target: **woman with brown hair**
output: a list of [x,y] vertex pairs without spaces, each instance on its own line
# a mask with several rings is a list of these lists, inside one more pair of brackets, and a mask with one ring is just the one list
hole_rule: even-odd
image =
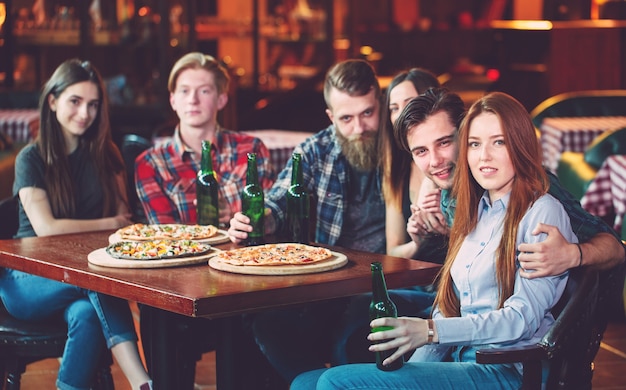
[[[126,197],[124,164],[119,151],[112,140],[108,117],[107,98],[100,75],[89,62],[74,59],[63,62],[43,87],[40,99],[40,130],[35,142],[22,149],[16,159],[13,193],[19,197],[19,227],[16,237],[44,236],[96,230],[115,229],[131,223]],[[0,280],[0,296],[6,308],[13,316],[26,320],[39,320],[56,315],[62,315],[68,324],[68,336],[56,383],[58,389],[90,389],[105,344],[109,348],[134,389],[151,389],[151,382],[138,354],[136,333],[127,301],[11,269],[3,269]]]

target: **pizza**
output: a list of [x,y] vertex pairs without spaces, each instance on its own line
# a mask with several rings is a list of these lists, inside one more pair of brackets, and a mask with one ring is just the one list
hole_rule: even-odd
[[112,257],[117,259],[140,260],[155,260],[172,259],[205,255],[211,250],[211,246],[207,244],[191,240],[151,240],[147,241],[123,241],[109,245],[105,251]]
[[329,249],[302,244],[286,243],[282,244],[268,244],[248,247],[219,252],[215,257],[215,261],[220,261],[228,264],[240,266],[269,266],[292,265],[303,265],[315,263],[331,258],[333,255]]
[[218,231],[217,227],[210,225],[196,225],[174,224],[145,224],[137,223],[117,230],[116,233],[124,240],[135,240],[139,241],[144,240],[199,240],[211,238],[216,235]]

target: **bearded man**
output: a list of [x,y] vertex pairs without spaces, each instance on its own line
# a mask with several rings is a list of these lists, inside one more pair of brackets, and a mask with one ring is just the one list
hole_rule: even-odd
[[[362,60],[348,60],[335,65],[327,72],[324,88],[324,96],[327,106],[326,112],[332,123],[329,127],[313,135],[293,150],[303,156],[301,164],[304,184],[316,202],[316,224],[314,242],[385,254],[385,215],[377,153],[377,141],[379,125],[381,91],[374,71],[370,64]],[[286,194],[291,182],[291,161],[289,161],[265,197],[266,207],[270,210],[265,219],[265,234],[281,233],[286,227]],[[229,237],[238,244],[247,238],[247,233],[252,230],[248,217],[238,212],[230,221]]]
[[[380,87],[373,68],[367,62],[360,60],[348,60],[335,65],[327,72],[324,88],[324,96],[327,106],[326,112],[332,123],[329,127],[315,134],[296,148],[295,152],[301,153],[304,185],[315,199],[316,213],[315,242],[378,253],[385,253],[385,209],[378,166],[377,146],[380,112]],[[348,302],[347,298],[308,305],[302,308],[277,310],[258,314],[252,319],[252,328],[257,344],[270,362],[289,384],[299,373],[323,367],[332,358],[333,333],[337,328],[338,321]],[[266,207],[265,234],[282,233],[286,224],[286,194],[290,185],[292,165],[290,160],[264,199]],[[229,234],[233,242],[240,243],[252,229],[246,216],[236,212],[230,223]]]

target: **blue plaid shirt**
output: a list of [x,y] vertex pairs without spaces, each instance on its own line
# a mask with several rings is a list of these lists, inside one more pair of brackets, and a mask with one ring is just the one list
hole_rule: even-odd
[[[344,213],[347,208],[348,178],[348,163],[342,153],[341,148],[336,139],[334,126],[332,125],[310,137],[293,150],[302,154],[301,163],[304,183],[310,194],[317,200],[315,242],[331,245],[336,243],[342,232]],[[283,231],[286,217],[286,193],[291,183],[292,162],[291,158],[284,169],[280,172],[276,181],[266,196],[266,207],[270,208],[276,221],[278,233]],[[380,172],[377,172],[377,190],[381,206],[385,206],[380,185]]]

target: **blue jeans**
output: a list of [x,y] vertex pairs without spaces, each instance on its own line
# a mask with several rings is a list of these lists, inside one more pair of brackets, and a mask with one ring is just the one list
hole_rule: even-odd
[[411,390],[422,389],[465,389],[486,390],[517,389],[521,387],[522,377],[513,365],[489,365],[477,364],[471,356],[475,356],[475,350],[469,348],[464,351],[461,359],[458,354],[453,354],[454,362],[430,361],[408,362],[399,370],[388,372],[379,370],[375,364],[351,364],[307,372],[300,375],[291,383],[291,390],[308,390],[351,389],[368,390],[401,389]]
[[99,360],[104,350],[124,341],[137,341],[136,335],[128,302],[125,300],[97,293],[59,282],[10,269],[3,269],[0,281],[0,296],[8,312],[17,318],[25,320],[40,320],[62,314],[68,325],[68,336],[56,383],[58,388],[64,390],[74,390],[89,389],[94,379]]
[[[252,324],[252,328],[256,342],[268,360],[278,372],[288,383],[301,373],[325,367],[328,362],[333,366],[349,363],[374,361],[374,354],[368,351],[370,343],[366,338],[369,331],[369,304],[371,300],[371,294],[365,294],[354,297],[338,299],[309,304],[303,307],[265,312],[255,315]],[[410,316],[428,315],[435,294],[418,288],[390,290],[390,297],[397,304],[399,315]]]

